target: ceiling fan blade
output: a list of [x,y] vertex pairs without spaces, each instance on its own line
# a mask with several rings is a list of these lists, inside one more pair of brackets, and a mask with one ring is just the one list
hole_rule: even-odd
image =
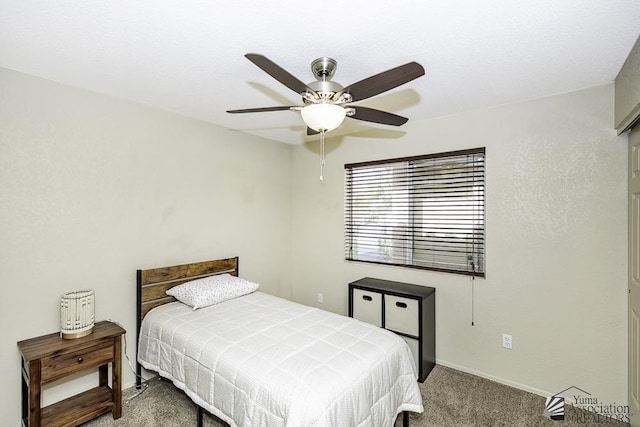
[[304,83],[272,61],[262,55],[249,53],[244,56],[271,76],[284,85],[295,92],[301,94],[305,92],[309,92],[315,95],[316,93]]
[[314,135],[321,133],[309,127],[307,127],[307,134],[308,136],[313,135]]
[[234,114],[237,113],[246,113],[263,112],[276,111],[291,110],[297,108],[296,106],[278,106],[274,107],[268,107],[252,108],[246,109],[228,110],[225,112]]
[[347,106],[355,109],[355,113],[349,117],[355,119],[371,122],[389,125],[398,126],[405,124],[408,120],[408,118],[397,115],[387,112],[366,107],[354,106]]
[[343,89],[341,93],[350,93],[352,97],[352,102],[363,100],[379,94],[404,84],[425,74],[424,68],[416,62],[410,62],[359,81],[348,86]]

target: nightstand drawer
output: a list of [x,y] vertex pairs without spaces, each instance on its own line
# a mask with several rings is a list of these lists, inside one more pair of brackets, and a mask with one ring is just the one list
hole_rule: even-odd
[[41,364],[41,369],[42,383],[50,382],[67,376],[72,373],[78,372],[109,363],[113,358],[113,339],[94,346],[84,348],[42,359]]
[[385,328],[398,332],[405,333],[414,336],[419,336],[419,307],[418,300],[409,298],[405,298],[391,295],[385,295]]
[[353,317],[359,320],[381,327],[382,325],[382,294],[370,291],[358,289],[353,289]]

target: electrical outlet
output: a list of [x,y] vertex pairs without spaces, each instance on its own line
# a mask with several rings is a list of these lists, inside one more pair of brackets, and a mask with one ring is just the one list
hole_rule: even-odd
[[323,303],[323,293],[318,293],[317,296],[317,302],[319,303]]
[[502,334],[502,344],[503,348],[510,349],[512,349],[512,345],[513,343],[512,339],[512,335],[508,334]]

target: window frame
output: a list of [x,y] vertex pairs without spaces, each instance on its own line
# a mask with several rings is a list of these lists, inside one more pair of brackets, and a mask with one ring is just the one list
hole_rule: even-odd
[[[356,163],[345,164],[345,261],[360,262],[398,266],[482,277],[486,274],[486,147]],[[370,220],[386,208],[363,207],[362,200],[372,205],[386,198],[388,206],[385,215],[395,218],[399,215],[403,224],[393,224],[384,218],[378,225],[363,224],[363,212]],[[370,258],[389,257],[384,259],[370,259],[359,255],[359,239],[379,242],[370,244]],[[463,213],[462,225],[451,219],[424,221],[425,216],[445,218],[455,217],[457,211],[469,212],[470,205],[474,208],[471,214]],[[460,162],[465,159],[468,165],[457,168],[457,172],[448,174],[442,171],[447,162]],[[443,227],[450,232],[449,237],[432,237],[437,235],[442,236]],[[406,195],[398,196],[402,191],[401,186],[406,184]],[[378,178],[377,184],[370,180],[364,184],[365,178]],[[388,237],[388,228],[404,229],[404,231],[392,231]],[[456,225],[437,225],[439,223],[456,222]],[[377,172],[375,166],[389,167]],[[390,240],[391,244],[379,244],[385,239]],[[400,178],[387,177],[395,172]],[[391,188],[386,196],[383,187]],[[375,189],[376,195],[365,195]],[[394,253],[405,250],[407,255]],[[367,227],[368,231],[355,231]],[[452,213],[443,217],[442,212]],[[392,255],[383,255],[384,250]],[[428,261],[429,256],[436,261]],[[406,248],[402,247],[405,238]],[[398,215],[388,212],[397,211]],[[444,193],[441,189],[450,189]],[[407,171],[402,173],[403,166]]]

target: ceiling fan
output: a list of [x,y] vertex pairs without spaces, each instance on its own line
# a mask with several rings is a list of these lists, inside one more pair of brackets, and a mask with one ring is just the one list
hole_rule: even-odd
[[387,125],[400,126],[407,122],[408,118],[380,110],[350,104],[374,96],[404,84],[425,74],[424,68],[415,61],[391,69],[364,79],[345,87],[331,80],[337,67],[337,61],[327,57],[318,58],[311,63],[311,69],[317,81],[306,84],[263,55],[250,53],[244,56],[279,82],[302,96],[302,106],[283,106],[228,110],[227,113],[249,113],[287,110],[300,112],[306,125],[308,135],[327,132],[339,127],[345,117]]

